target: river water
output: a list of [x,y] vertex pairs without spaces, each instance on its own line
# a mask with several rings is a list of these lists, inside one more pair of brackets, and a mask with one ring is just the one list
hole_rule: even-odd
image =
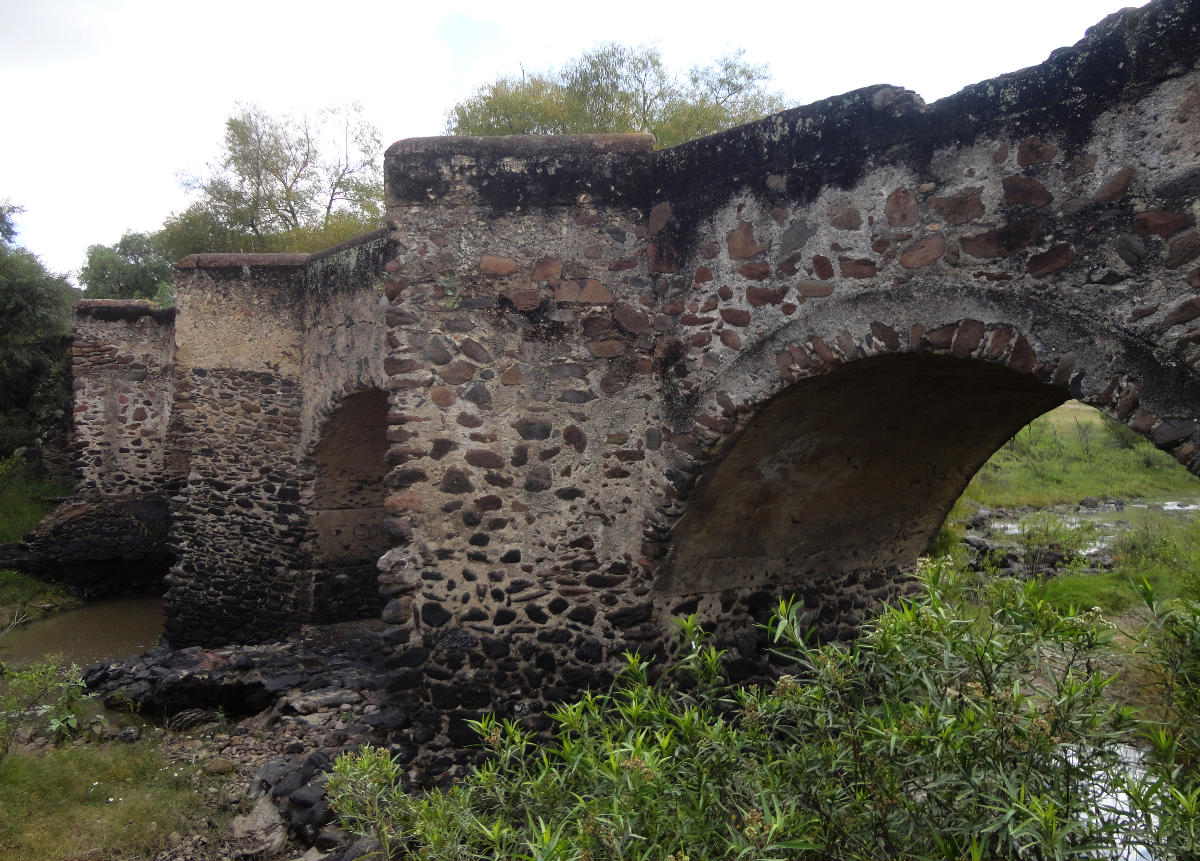
[[163,631],[163,599],[159,597],[131,597],[93,603],[32,622],[10,631],[0,639],[0,661],[10,664],[23,665],[42,659],[48,654],[57,656],[65,662],[83,666],[96,661],[132,656],[152,648]]
[[1029,516],[1057,518],[1071,528],[1086,523],[1094,523],[1098,530],[1094,541],[1083,550],[1086,556],[1106,550],[1112,543],[1117,534],[1157,521],[1161,522],[1193,520],[1200,515],[1200,498],[1181,498],[1168,500],[1139,500],[1115,502],[1106,501],[1089,508],[1060,506],[1056,509],[1036,510],[1019,518],[1004,515],[999,512],[988,520],[987,530],[994,535],[1017,535],[1022,531],[1022,518]]

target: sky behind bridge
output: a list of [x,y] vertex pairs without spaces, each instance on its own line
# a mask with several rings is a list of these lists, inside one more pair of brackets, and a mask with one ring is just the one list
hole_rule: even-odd
[[313,113],[328,105],[359,101],[385,142],[443,133],[448,108],[500,74],[547,71],[604,41],[656,44],[670,67],[680,71],[741,47],[748,62],[769,65],[776,88],[792,103],[801,104],[884,82],[910,88],[932,102],[971,83],[1042,62],[1054,48],[1078,42],[1088,27],[1127,4],[1114,0],[1009,0],[1003,4],[963,0],[821,2],[761,0],[757,3],[650,3],[621,0],[587,4],[556,0],[414,2],[410,0],[348,0],[338,3],[297,0],[0,0],[0,71],[6,84],[4,134],[0,136],[0,197],[26,208],[18,217],[19,239],[53,271],[77,274],[89,243],[114,244],[126,230],[151,231],[190,202],[180,177],[199,174],[219,153],[225,121],[238,103],[257,103],[270,113]]

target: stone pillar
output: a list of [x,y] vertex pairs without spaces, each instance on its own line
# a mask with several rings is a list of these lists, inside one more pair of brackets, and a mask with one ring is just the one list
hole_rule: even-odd
[[180,557],[168,578],[166,638],[175,648],[195,643],[258,642],[281,637],[304,621],[297,615],[298,572],[306,567],[302,551],[306,521],[299,502],[304,477],[299,470],[301,439],[301,350],[306,254],[292,255],[192,255],[178,265],[176,284],[178,308],[176,401],[171,443],[175,461],[186,466],[186,484],[173,503],[173,537]]

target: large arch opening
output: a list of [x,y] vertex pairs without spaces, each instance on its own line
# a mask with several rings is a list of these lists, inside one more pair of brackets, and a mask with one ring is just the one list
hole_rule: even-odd
[[1069,398],[1066,388],[1047,384],[1000,364],[919,353],[886,355],[854,362],[797,383],[770,400],[726,446],[697,485],[673,533],[672,554],[657,584],[663,595],[681,595],[828,582],[915,561],[939,529],[952,506],[981,465],[1023,425]]
[[384,526],[384,477],[387,471],[387,397],[384,391],[372,389],[347,395],[325,421],[313,453],[315,476],[309,514],[313,569],[310,618],[317,623],[378,616],[383,604],[378,590],[376,561],[390,546]]

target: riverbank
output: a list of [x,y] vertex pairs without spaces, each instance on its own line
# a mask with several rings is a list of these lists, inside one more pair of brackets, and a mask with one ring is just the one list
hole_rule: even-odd
[[[12,458],[0,459],[0,545],[17,542],[52,510],[68,489],[29,473],[22,463]],[[0,567],[0,631],[77,606],[81,603],[64,588],[36,580],[17,571]]]
[[[43,720],[21,734],[12,753],[0,767],[0,859],[100,858],[130,861],[152,858],[170,861],[298,858],[315,847],[325,854],[341,845],[350,854],[352,841],[335,827],[325,794],[326,773],[337,754],[382,741],[377,731],[405,718],[393,708],[384,709],[376,656],[382,654],[380,623],[362,622],[307,629],[281,643],[207,650],[158,651],[135,658],[95,663],[81,677],[98,696],[89,709],[77,710],[78,724],[71,732],[51,732]],[[91,718],[103,702],[102,721]]]

